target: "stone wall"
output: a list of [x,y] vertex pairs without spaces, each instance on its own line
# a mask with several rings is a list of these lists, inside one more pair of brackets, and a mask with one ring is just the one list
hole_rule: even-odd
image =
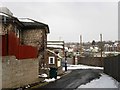
[[36,29],[31,29],[29,30],[24,30],[22,34],[22,39],[24,44],[33,46],[38,47],[38,48],[42,46],[43,42],[43,34],[42,30]]
[[7,57],[2,57],[2,88],[15,88],[23,86],[29,84],[33,83],[38,81],[38,59],[30,59],[18,60],[14,57],[16,56],[5,56]]
[[39,65],[40,69],[43,67],[47,67],[46,62],[47,62],[46,57],[45,57],[47,53],[46,54],[47,42],[47,34],[45,30],[46,29],[26,29],[28,30],[23,30],[21,34],[22,34],[21,38],[22,36],[22,40],[23,44],[29,45],[37,47],[38,51]]

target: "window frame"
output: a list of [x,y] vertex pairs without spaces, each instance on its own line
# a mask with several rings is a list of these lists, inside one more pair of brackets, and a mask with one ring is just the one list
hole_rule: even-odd
[[[54,56],[50,56],[49,59],[49,64],[55,64],[55,57]],[[51,57],[53,61],[52,62],[54,63],[51,63]]]

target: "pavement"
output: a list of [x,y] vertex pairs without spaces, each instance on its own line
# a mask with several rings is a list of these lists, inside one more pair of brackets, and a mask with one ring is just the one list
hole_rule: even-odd
[[[43,77],[39,78],[40,80],[40,82],[33,83],[26,86],[20,87],[22,88],[16,88],[12,90],[32,90],[36,89],[40,90],[38,88],[46,85],[50,83],[48,82],[43,81],[47,78],[41,78]],[[58,76],[63,77],[70,73],[72,71],[64,71],[63,74],[62,74]]]

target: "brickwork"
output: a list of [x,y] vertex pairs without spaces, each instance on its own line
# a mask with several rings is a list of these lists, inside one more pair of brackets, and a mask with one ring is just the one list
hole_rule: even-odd
[[38,59],[32,59],[18,60],[13,56],[8,57],[7,55],[6,57],[2,57],[2,88],[15,88],[25,85],[33,83],[38,81]]

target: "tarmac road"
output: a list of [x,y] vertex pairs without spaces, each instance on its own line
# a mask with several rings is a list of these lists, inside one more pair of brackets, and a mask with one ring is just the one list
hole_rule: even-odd
[[102,70],[92,70],[94,69],[84,70],[80,69],[78,70],[74,70],[70,73],[66,75],[60,79],[55,81],[56,82],[52,82],[42,87],[39,87],[40,90],[57,90],[55,89],[60,90],[67,90],[65,89],[69,90],[68,89],[70,90],[77,89],[79,85],[80,87],[81,84],[85,84],[89,82],[94,79],[96,79],[100,77],[100,72],[101,74]]

